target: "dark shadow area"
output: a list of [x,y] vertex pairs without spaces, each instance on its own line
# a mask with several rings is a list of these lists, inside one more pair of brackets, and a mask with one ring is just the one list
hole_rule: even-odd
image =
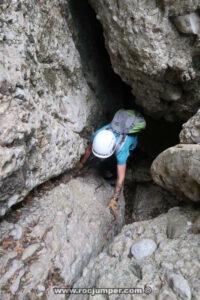
[[115,111],[121,107],[128,108],[132,107],[134,100],[134,96],[132,95],[130,87],[122,81],[120,77],[113,71],[109,56],[106,50],[103,32],[103,29],[100,22],[96,18],[96,14],[89,4],[87,0],[69,0],[69,3],[72,16],[73,36],[78,50],[80,54],[82,64],[85,77],[90,87],[94,92],[100,103],[106,119],[110,121]]
[[[131,88],[126,84],[122,80],[113,70],[108,53],[105,47],[104,35],[102,25],[96,18],[96,14],[87,0],[69,0],[70,9],[72,16],[73,37],[80,55],[85,77],[89,85],[102,105],[102,109],[105,117],[105,123],[111,120],[116,110],[123,107],[129,109],[135,109],[143,113],[143,110],[135,104],[134,97],[131,92]],[[146,131],[139,133],[139,147],[145,152],[153,158],[165,149],[178,143],[179,143],[179,133],[181,129],[181,124],[167,122],[163,119],[155,120],[151,117],[145,116],[147,123]]]
[[139,145],[140,149],[146,153],[152,158],[154,158],[166,149],[173,146],[177,144],[179,144],[179,134],[182,128],[182,126],[180,122],[172,123],[168,122],[163,119],[156,120],[148,116],[145,116],[146,121],[147,125],[145,130],[139,134]]

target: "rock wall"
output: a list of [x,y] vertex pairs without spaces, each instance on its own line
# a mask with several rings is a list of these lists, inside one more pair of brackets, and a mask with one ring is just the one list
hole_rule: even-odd
[[27,1],[1,1],[0,6],[1,17],[0,24],[0,215],[4,215],[8,208],[22,199],[34,187],[52,177],[72,168],[83,153],[85,143],[83,138],[91,131],[92,126],[98,124],[98,120],[101,114],[101,109],[87,83],[84,77],[79,55],[72,38],[72,21],[66,1],[60,0],[47,1],[49,0],[35,1]]
[[80,55],[84,74],[89,85],[95,94],[101,104],[105,122],[112,118],[117,109],[121,108],[126,99],[126,94],[128,89],[128,95],[133,98],[130,89],[113,70],[111,64],[110,59],[105,47],[102,25],[96,18],[95,11],[92,9],[87,0],[70,0],[68,1],[72,17],[73,33],[73,38]]
[[200,70],[199,60],[200,38],[199,40],[200,28],[200,19],[199,14],[200,2],[197,0],[166,1],[130,0],[125,1],[105,0],[96,1],[90,0],[91,5],[95,10],[97,14],[97,19],[103,24],[106,46],[115,72],[120,75],[123,80],[132,87],[132,93],[135,95],[137,104],[143,107],[146,113],[158,118],[163,117],[169,121],[182,120],[186,120],[194,114],[199,106],[200,100],[199,86],[200,82],[199,70]]

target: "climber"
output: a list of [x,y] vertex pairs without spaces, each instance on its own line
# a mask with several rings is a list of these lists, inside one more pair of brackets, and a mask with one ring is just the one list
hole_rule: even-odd
[[126,110],[120,109],[115,115],[111,123],[103,127],[98,130],[93,134],[87,147],[84,155],[78,164],[76,168],[78,172],[81,170],[88,159],[91,153],[102,160],[104,160],[111,157],[115,156],[117,163],[117,178],[114,191],[114,195],[110,199],[108,206],[116,219],[118,215],[118,206],[117,202],[122,190],[125,178],[126,168],[126,163],[131,151],[135,149],[138,141],[136,133],[145,128],[146,127],[146,123],[143,117],[139,113],[132,110]]

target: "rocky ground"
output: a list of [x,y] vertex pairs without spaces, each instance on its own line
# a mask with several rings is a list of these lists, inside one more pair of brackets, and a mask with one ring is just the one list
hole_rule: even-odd
[[97,256],[109,242],[120,230],[124,221],[124,200],[122,196],[119,201],[119,217],[116,222],[107,207],[109,199],[108,195],[112,196],[113,188],[94,174],[89,176],[85,174],[82,178],[78,177],[74,179],[66,175],[59,179],[59,185],[53,184],[47,184],[33,194],[28,197],[21,208],[16,208],[5,217],[1,222],[0,249],[0,264],[1,274],[0,281],[1,299],[41,299],[45,296],[48,299],[55,299],[52,288],[54,286],[71,287],[80,276],[85,265],[87,265],[91,258]]
[[[120,198],[119,218],[116,222],[107,207],[108,196],[113,194],[113,188],[100,177],[94,163],[92,168],[92,160],[78,177],[73,172],[62,175],[34,189],[30,195],[21,203],[16,205],[1,221],[0,252],[1,278],[0,276],[1,299],[67,299],[64,295],[54,295],[53,287],[89,287],[105,287],[132,287],[141,288],[152,292],[148,295],[144,293],[137,296],[123,295],[70,296],[70,299],[119,299],[153,299],[157,296],[159,300],[170,299],[198,299],[199,288],[198,281],[198,246],[200,229],[199,218],[199,212],[189,207],[172,209],[167,213],[155,218],[154,217],[169,209],[169,193],[152,183],[149,162],[136,162],[134,171],[127,175],[127,182],[135,181],[136,193],[127,196],[127,186],[125,187],[126,209],[124,210],[124,198]],[[172,196],[171,205],[175,207],[176,201]],[[168,205],[164,202],[168,200]],[[147,203],[151,201],[151,206]],[[130,202],[132,207],[130,212]],[[123,226],[126,221],[127,225]]]
[[[199,212],[188,208],[185,210],[178,208],[173,208],[169,212],[149,221],[138,222],[124,226],[120,234],[115,237],[113,241],[106,250],[90,261],[79,280],[75,283],[74,287],[87,287],[110,288],[110,287],[127,288],[133,287],[142,289],[143,293],[139,295],[110,295],[82,296],[82,299],[144,299],[174,300],[178,299],[187,300],[191,299],[198,300],[200,292],[199,281],[199,270],[200,266],[199,257],[199,248],[200,244],[199,235]],[[73,295],[68,299],[80,299]]]

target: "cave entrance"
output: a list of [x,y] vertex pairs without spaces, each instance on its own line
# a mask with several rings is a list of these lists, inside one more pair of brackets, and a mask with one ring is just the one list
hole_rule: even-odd
[[[110,58],[106,49],[102,25],[96,17],[96,13],[90,5],[88,0],[69,0],[69,5],[72,17],[71,24],[73,28],[73,36],[78,50],[80,54],[82,64],[85,77],[90,87],[94,92],[102,106],[102,109],[105,115],[105,121],[110,121],[117,109],[122,108],[131,109],[136,109],[140,111],[144,114],[142,108],[137,106],[135,103],[135,98],[131,92],[131,88],[125,83],[122,80],[114,71],[111,64]],[[147,128],[143,133],[139,134],[140,144],[139,148],[153,158],[157,156],[161,152],[167,148],[176,144],[179,142],[179,133],[181,129],[181,123],[171,123],[161,119],[157,120],[149,116],[145,116],[147,123]]]
[[[122,80],[114,71],[111,64],[110,58],[106,49],[102,25],[96,17],[96,13],[90,5],[88,0],[69,0],[69,5],[72,17],[71,24],[73,31],[73,37],[80,55],[83,68],[84,75],[90,87],[94,92],[97,98],[101,104],[103,113],[105,117],[105,122],[111,121],[113,115],[119,108],[136,109],[140,111],[144,114],[142,109],[135,104],[135,98],[131,92],[131,88],[125,83]],[[181,127],[181,123],[170,123],[162,119],[157,120],[149,116],[144,115],[147,122],[147,127],[145,131],[139,134],[139,143],[137,148],[128,162],[128,173],[125,186],[126,206],[126,223],[131,222],[131,218],[133,211],[134,198],[140,193],[138,186],[140,186],[142,194],[150,195],[154,194],[153,188],[154,184],[150,177],[145,180],[141,178],[141,182],[134,179],[134,176],[131,177],[132,170],[137,166],[138,172],[144,172],[144,177],[148,173],[153,159],[161,152],[169,147],[179,143],[179,134]],[[153,207],[152,217],[164,211],[174,203],[164,206],[162,202],[160,208]],[[176,201],[174,205],[178,205]]]

